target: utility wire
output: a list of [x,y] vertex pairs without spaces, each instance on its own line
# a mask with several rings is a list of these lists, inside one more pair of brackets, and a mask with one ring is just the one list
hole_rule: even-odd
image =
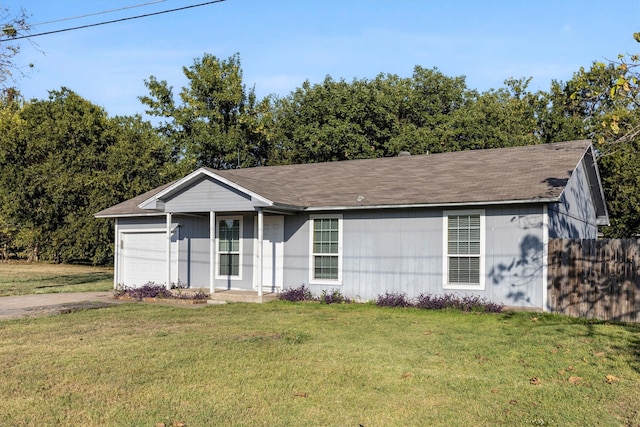
[[63,29],[16,37],[0,40],[0,42],[11,41],[53,34],[75,30],[93,27],[120,22],[142,18],[163,14],[209,5],[222,2],[226,0],[214,0],[198,4],[172,9],[152,13],[140,15],[108,21]]
[[167,0],[157,0],[141,4],[128,6],[115,9],[107,10],[100,12],[91,13],[77,16],[53,20],[42,22],[29,25],[32,27],[54,23],[72,20],[78,19],[109,13],[130,9],[140,7],[147,6],[149,5],[166,1]]

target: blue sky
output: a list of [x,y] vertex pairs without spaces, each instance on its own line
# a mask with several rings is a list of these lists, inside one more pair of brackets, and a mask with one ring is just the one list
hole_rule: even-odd
[[[552,79],[566,81],[582,66],[588,68],[593,61],[615,60],[619,53],[640,53],[640,45],[632,40],[632,33],[640,31],[640,0],[501,0],[439,0],[227,0],[223,2],[166,14],[33,38],[31,43],[23,41],[17,64],[33,63],[35,68],[15,83],[26,98],[46,99],[49,91],[66,87],[105,109],[111,116],[144,113],[144,107],[137,98],[148,93],[143,81],[152,75],[169,83],[177,94],[186,81],[181,69],[208,52],[222,59],[239,52],[246,86],[254,86],[259,97],[271,94],[285,96],[304,82],[319,83],[328,75],[336,79],[372,78],[381,72],[410,76],[415,65],[438,69],[448,76],[466,76],[467,86],[481,91],[502,87],[506,78],[532,77],[531,89],[547,90]],[[2,5],[14,10],[25,8],[33,24],[144,4],[139,7],[82,18],[35,26],[32,32],[37,33],[145,14],[202,3],[207,0],[3,0]]]

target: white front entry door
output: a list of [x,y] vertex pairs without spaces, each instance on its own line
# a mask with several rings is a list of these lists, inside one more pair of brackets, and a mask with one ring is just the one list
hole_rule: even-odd
[[[284,216],[265,216],[263,218],[263,245],[262,249],[263,259],[262,265],[263,269],[262,277],[263,291],[272,292],[282,290],[283,286],[283,271],[284,259],[283,255],[284,241]],[[257,288],[259,269],[259,261],[257,258],[257,250],[256,250],[254,274],[254,288]],[[256,244],[257,242],[257,218],[256,220]]]

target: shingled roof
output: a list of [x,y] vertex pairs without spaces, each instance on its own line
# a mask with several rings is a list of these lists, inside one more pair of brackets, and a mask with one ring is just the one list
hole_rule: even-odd
[[[585,154],[591,155],[591,140],[580,140],[559,143],[434,154],[294,165],[263,167],[220,171],[204,168],[199,171],[215,178],[220,177],[239,190],[254,193],[273,205],[305,209],[407,206],[417,205],[428,206],[490,203],[545,202],[557,201],[573,172]],[[138,205],[165,191],[171,185],[165,185],[135,198],[100,212],[96,216],[133,215],[151,211],[140,209]]]

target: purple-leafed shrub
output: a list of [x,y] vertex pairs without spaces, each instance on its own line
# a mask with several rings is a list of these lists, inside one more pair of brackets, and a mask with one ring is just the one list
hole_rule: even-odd
[[416,298],[415,307],[423,309],[443,309],[453,307],[455,303],[454,298],[456,297],[452,294],[447,294],[440,296],[433,295],[429,294],[421,294]]
[[323,290],[320,299],[321,303],[329,304],[333,304],[350,303],[350,299],[344,297],[339,289],[335,289],[330,292]]
[[490,313],[500,313],[502,312],[504,308],[504,304],[492,302],[490,301],[484,305],[484,311]]
[[476,311],[483,312],[499,313],[503,310],[503,305],[492,302],[476,295],[469,295],[462,297],[455,294],[436,295],[424,294],[420,294],[416,299],[414,306],[418,308],[427,309],[441,309],[454,308],[466,312]]
[[178,292],[173,292],[171,296],[175,299],[188,300],[202,300],[209,299],[210,295],[209,293],[201,289],[194,292],[184,292],[186,293]]
[[152,282],[150,282],[138,288],[129,288],[124,292],[132,298],[137,300],[141,300],[145,298],[172,298],[173,294],[163,285],[159,285]]
[[296,288],[286,288],[280,293],[278,297],[280,300],[284,300],[294,302],[313,300],[313,296],[310,290],[303,284]]
[[201,290],[199,290],[192,294],[192,299],[197,300],[202,300],[209,299],[210,295],[208,292]]
[[405,293],[394,293],[388,292],[383,295],[378,295],[376,302],[376,306],[387,307],[409,307],[413,305],[410,300]]

